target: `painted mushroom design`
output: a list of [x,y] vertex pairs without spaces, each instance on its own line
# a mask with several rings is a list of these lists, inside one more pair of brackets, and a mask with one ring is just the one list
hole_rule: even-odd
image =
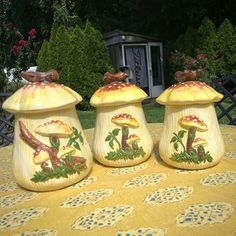
[[[41,149],[37,149],[34,153],[34,158],[33,160],[35,164],[41,164],[51,159],[50,158],[50,157],[47,151]],[[57,154],[58,158],[62,158],[66,156],[67,155],[73,155],[76,151],[76,149],[70,146],[63,146],[63,147],[59,149]]]
[[59,138],[68,138],[72,135],[73,131],[71,127],[67,124],[59,120],[52,120],[47,122],[42,125],[39,125],[35,130],[35,132],[43,136],[49,137],[50,143],[56,146],[59,145]]
[[[98,161],[105,165],[119,167],[132,166],[143,162],[150,157],[153,147],[153,143],[152,138],[146,124],[146,121],[141,102],[148,96],[143,90],[131,83],[119,82],[115,81],[100,88],[94,93],[90,100],[90,104],[96,108],[96,120],[92,146],[93,150],[94,156]],[[129,139],[130,135],[135,133],[141,140],[132,143],[134,144],[129,143]],[[134,146],[138,146],[138,151],[133,151],[135,150]]]
[[[190,81],[181,82],[174,84],[161,93],[161,95],[155,99],[160,104],[165,105],[165,114],[163,126],[159,144],[159,152],[162,159],[170,165],[178,168],[189,169],[201,169],[210,167],[215,165],[219,162],[223,155],[225,150],[224,143],[219,126],[214,106],[214,103],[222,99],[223,95],[218,92],[204,82],[190,80],[194,78],[189,77]],[[197,142],[198,138],[204,139],[208,142],[199,146],[194,146]],[[198,137],[198,131],[200,132]]]
[[188,130],[187,140],[186,147],[186,151],[189,155],[192,150],[192,143],[193,143],[196,136],[196,131],[206,131],[208,130],[207,126],[204,122],[203,120],[202,120],[198,117],[194,115],[187,115],[189,116],[185,116],[179,119],[179,123],[180,125]]
[[136,144],[140,141],[140,137],[139,136],[135,134],[131,134],[131,136],[130,134],[127,140],[127,144],[132,146],[133,151],[139,150],[138,149],[138,145]]
[[129,114],[125,113],[124,113],[117,115],[113,117],[111,119],[113,123],[122,127],[122,135],[121,144],[122,148],[126,148],[128,146],[127,139],[128,141],[129,131],[129,127],[136,128],[140,127],[139,126],[139,124],[137,120]]
[[[20,130],[20,134],[21,138],[35,150],[34,155],[34,163],[37,164],[41,164],[40,166],[44,172],[48,172],[50,170],[49,167],[48,163],[45,162],[49,160],[53,169],[55,169],[60,168],[60,167],[63,162],[70,168],[71,168],[71,163],[69,163],[67,159],[59,159],[66,155],[75,153],[75,149],[73,147],[65,146],[59,149],[59,146],[53,146],[51,147],[44,143],[40,141],[26,128],[25,124],[21,121],[19,121]],[[83,157],[76,156],[72,156],[71,158],[71,162],[78,165],[81,169],[82,170],[87,168],[86,163],[86,159]],[[47,134],[51,132],[45,132],[43,128],[39,130],[43,133],[41,134]],[[47,122],[46,124],[46,128],[51,123],[55,124],[56,122],[52,121],[54,122]],[[40,126],[40,128],[45,127],[45,126]],[[65,124],[62,122],[60,122],[60,124]],[[52,132],[53,135],[56,132]],[[59,141],[55,144],[57,145]],[[56,133],[58,134],[60,131]],[[64,132],[63,135],[65,135]],[[32,180],[34,179],[33,177]]]
[[41,164],[49,160],[50,160],[50,156],[48,152],[44,150],[40,149],[37,149],[34,153],[34,158],[33,160],[35,164]]
[[[13,173],[18,184],[27,189],[38,191],[47,191],[60,189],[75,183],[83,179],[89,172],[92,166],[92,153],[89,145],[84,135],[76,110],[76,104],[82,101],[82,97],[72,89],[62,84],[54,82],[59,80],[59,74],[53,69],[46,72],[21,72],[22,77],[29,81],[8,98],[3,102],[2,108],[9,112],[14,113],[15,117],[14,142],[13,149],[13,163],[12,167]],[[78,149],[78,144],[80,144],[81,149]],[[83,139],[83,143],[79,141]]]
[[199,138],[201,137],[197,138],[193,141],[192,146],[193,148],[197,148],[197,153],[198,157],[201,157],[199,158],[203,157],[204,153],[205,153],[204,146],[206,146],[208,142],[203,138]]

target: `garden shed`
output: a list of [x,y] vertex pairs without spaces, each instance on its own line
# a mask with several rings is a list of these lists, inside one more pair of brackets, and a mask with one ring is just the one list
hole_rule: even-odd
[[111,62],[117,71],[122,71],[127,72],[129,76],[127,80],[141,88],[148,94],[150,98],[158,96],[162,92],[164,88],[164,82],[163,59],[163,52],[162,43],[153,38],[146,36],[129,32],[125,32],[120,30],[116,30],[103,34],[103,38],[108,48]]

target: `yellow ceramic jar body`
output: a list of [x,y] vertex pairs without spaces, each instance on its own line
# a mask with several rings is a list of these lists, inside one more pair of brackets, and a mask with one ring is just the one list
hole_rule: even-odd
[[121,82],[113,82],[98,89],[93,95],[90,100],[90,104],[95,107],[97,112],[95,130],[93,140],[93,152],[96,159],[104,165],[119,167],[132,166],[145,161],[151,154],[153,147],[153,141],[146,126],[146,122],[141,103],[147,95],[144,91],[133,84]]
[[54,69],[47,72],[23,72],[22,76],[30,82],[18,90],[4,102],[3,107],[6,110],[15,114],[15,128],[13,150],[13,170],[17,183],[25,188],[36,191],[46,191],[59,189],[75,183],[83,179],[89,172],[92,166],[92,153],[84,135],[74,106],[81,101],[82,97],[77,93],[71,89],[63,85],[51,82],[58,79],[58,74]]
[[205,83],[197,81],[186,81],[175,84],[165,90],[156,100],[159,103],[165,105],[165,114],[164,123],[159,145],[159,152],[162,159],[167,163],[172,166],[185,169],[201,169],[210,167],[216,165],[224,154],[224,143],[220,131],[214,107],[214,102],[221,100],[223,96]]
[[[94,134],[92,147],[95,158],[101,163],[108,166],[120,167],[131,166],[141,163],[148,159],[150,157],[153,147],[153,142],[150,134],[147,128],[145,118],[141,104],[137,103],[138,104],[129,104],[120,106],[108,107],[98,107],[97,110],[96,122]],[[133,120],[135,120],[136,125],[128,124],[124,124],[115,122],[116,117],[129,117]]]
[[[219,127],[213,103],[209,104],[200,104],[184,106],[171,106],[167,105],[165,108],[165,115],[163,127],[159,145],[159,153],[162,159],[168,164],[175,167],[186,169],[201,169],[210,167],[216,165],[220,160],[224,154],[225,149],[223,139]],[[185,120],[191,119],[200,120],[205,123],[205,128],[201,129],[197,127],[194,129],[194,122],[189,127],[180,122],[186,116]],[[190,136],[192,131],[192,137]]]
[[[46,191],[60,189],[75,183],[87,176],[91,169],[92,165],[92,155],[88,144],[84,135],[74,107],[50,112],[27,114],[29,113],[17,113],[15,117],[15,128],[13,154],[13,172],[18,184],[25,188],[36,191]],[[37,140],[48,147],[57,149],[56,160],[56,165],[52,166],[52,161],[50,156],[42,146],[42,150],[38,150],[32,147],[31,140],[25,141],[22,137],[22,131],[19,126],[20,122],[21,122],[31,135]],[[71,136],[55,135],[46,135],[37,131],[40,127],[49,126],[58,122],[58,126],[62,125],[67,125],[72,131]],[[75,143],[70,141],[75,137]]]

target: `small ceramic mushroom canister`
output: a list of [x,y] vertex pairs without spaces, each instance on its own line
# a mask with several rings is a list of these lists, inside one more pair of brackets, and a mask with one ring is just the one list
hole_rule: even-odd
[[224,153],[224,144],[218,123],[214,106],[214,102],[221,100],[223,96],[205,83],[197,81],[187,81],[175,84],[164,91],[156,100],[159,103],[165,105],[165,114],[163,128],[159,144],[159,153],[162,159],[167,163],[172,166],[185,169],[202,169],[216,165],[220,160]]
[[77,182],[84,178],[90,171],[92,164],[92,153],[83,133],[81,126],[76,113],[75,105],[82,100],[81,96],[71,89],[61,84],[54,83],[53,81],[59,78],[55,69],[45,73],[41,72],[23,72],[22,76],[30,82],[21,88],[5,101],[3,105],[4,109],[15,114],[15,128],[13,150],[13,170],[17,183],[25,188],[36,191],[46,191],[59,189],[68,186]]
[[90,104],[95,107],[97,111],[95,128],[92,147],[95,158],[104,165],[117,167],[132,166],[145,161],[149,158],[153,148],[153,142],[146,125],[146,121],[141,103],[147,95],[144,91],[133,84],[115,81],[100,88],[94,93],[90,100]]

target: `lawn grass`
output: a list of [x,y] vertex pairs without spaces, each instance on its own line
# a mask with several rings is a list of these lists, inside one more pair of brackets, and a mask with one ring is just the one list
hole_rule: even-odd
[[92,111],[79,111],[77,112],[78,114],[79,119],[81,123],[82,128],[85,129],[94,128],[95,124],[96,116],[96,111],[94,110],[90,110]]
[[[164,106],[161,106],[155,107],[148,104],[144,105],[143,106],[143,107],[146,119],[148,123],[158,123],[163,122],[164,114]],[[95,124],[96,116],[96,111],[94,110],[90,110],[92,111],[78,111],[78,116],[80,120],[83,129],[85,129],[94,128]]]
[[[152,102],[151,103],[145,104],[143,106],[145,116],[148,123],[159,123],[163,122],[164,118],[165,107],[163,106],[158,105]],[[96,116],[96,111],[94,110],[90,110],[92,111],[78,111],[78,115],[83,129],[85,129],[94,128],[95,124]],[[227,117],[224,117],[218,121],[221,124],[228,124],[228,120]],[[232,111],[232,113],[231,115],[235,117],[236,115],[236,111]],[[220,111],[217,107],[216,110],[216,111],[218,115]],[[229,105],[225,104],[224,106],[226,107]]]

